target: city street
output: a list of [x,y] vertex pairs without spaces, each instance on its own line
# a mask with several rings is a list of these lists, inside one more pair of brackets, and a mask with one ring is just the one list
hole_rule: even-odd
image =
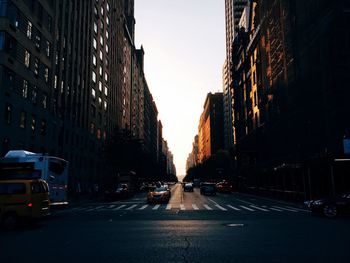
[[215,196],[201,196],[197,187],[193,192],[183,192],[180,184],[176,184],[172,189],[172,197],[168,204],[146,204],[146,193],[140,193],[127,200],[105,203],[89,203],[72,206],[64,210],[52,211],[52,215],[34,227],[25,227],[10,231],[0,230],[1,262],[24,262],[29,260],[37,262],[183,262],[348,262],[350,255],[348,247],[350,243],[349,218],[328,219],[312,215],[306,210],[299,206],[239,193],[225,194],[219,193]]

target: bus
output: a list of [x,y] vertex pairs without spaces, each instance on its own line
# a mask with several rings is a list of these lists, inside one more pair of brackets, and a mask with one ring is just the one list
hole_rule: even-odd
[[48,183],[50,195],[50,205],[68,205],[67,196],[68,174],[68,161],[60,158],[39,153],[35,153],[22,150],[12,150],[7,153],[4,158],[0,158],[0,180],[23,179],[43,179]]

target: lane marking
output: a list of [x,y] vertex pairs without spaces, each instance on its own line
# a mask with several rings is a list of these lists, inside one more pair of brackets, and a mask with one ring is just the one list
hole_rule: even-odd
[[215,205],[216,207],[223,211],[227,211],[227,209],[219,205]]
[[125,205],[120,205],[119,207],[112,209],[113,211],[122,209],[123,208],[127,206]]
[[269,208],[270,210],[282,212],[284,211],[279,209],[273,208]]
[[155,205],[152,209],[153,210],[157,210],[160,206],[160,204]]
[[166,209],[166,210],[170,210],[172,206],[171,204],[167,204]]
[[131,210],[137,206],[137,204],[133,204],[135,205],[132,205],[125,210]]
[[239,206],[242,207],[242,208],[247,210],[250,211],[256,211],[252,209],[245,206]]
[[101,206],[97,206],[97,207],[86,210],[88,212],[98,210],[106,206],[103,206],[105,205]]
[[110,209],[116,207],[116,205],[110,205],[106,208]]
[[195,210],[199,210],[198,206],[196,204],[192,204],[193,209]]
[[284,210],[294,212],[299,212],[296,210],[287,208],[276,206],[272,206],[275,208]]
[[308,212],[310,211],[305,209],[293,207],[289,206],[285,206],[285,207],[299,211]]
[[139,210],[143,210],[148,207],[147,203],[146,205],[144,205],[140,208],[139,209]]
[[269,210],[262,208],[252,205],[249,206],[251,207],[262,211],[269,212]]
[[244,203],[251,205],[254,205],[254,203],[249,202],[236,198],[236,200],[237,200]]
[[186,210],[185,206],[182,204],[180,204],[180,210]]
[[208,210],[214,210],[212,208],[205,204],[203,206]]
[[215,205],[219,205],[219,204],[210,198],[207,199],[209,200],[215,204]]
[[242,210],[241,209],[234,207],[230,205],[226,205],[229,207],[234,210],[238,211]]

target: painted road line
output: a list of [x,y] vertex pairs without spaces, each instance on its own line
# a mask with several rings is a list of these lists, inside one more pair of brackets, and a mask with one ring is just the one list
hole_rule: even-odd
[[173,205],[169,204],[166,206],[166,210],[170,210],[172,206]]
[[230,205],[226,205],[229,207],[234,210],[238,211],[242,210],[240,209]]
[[219,204],[210,198],[207,199],[209,200],[215,204],[215,205],[219,205]]
[[269,209],[275,211],[283,212],[281,211],[284,211],[276,208],[274,208],[270,207]]
[[137,204],[133,204],[135,205],[131,205],[130,207],[126,208],[126,210],[131,210],[137,206]]
[[272,206],[275,208],[288,211],[295,212],[299,212],[297,210],[293,209],[286,208],[277,206]]
[[227,209],[217,204],[216,206],[215,204],[216,207],[223,211],[227,211]]
[[193,209],[195,210],[199,210],[198,206],[196,204],[192,204]]
[[180,210],[186,210],[185,206],[182,204],[180,204]]
[[144,205],[140,208],[139,209],[139,210],[143,210],[148,207],[148,205]]
[[115,207],[117,206],[115,205],[110,205],[106,208],[111,209]]
[[153,210],[157,210],[160,206],[160,204],[155,205],[152,209]]
[[269,210],[262,208],[252,205],[249,206],[258,210],[268,212]]
[[203,206],[208,210],[214,210],[212,208],[205,204]]
[[310,211],[305,209],[293,207],[289,206],[285,206],[285,207],[295,210],[304,212],[308,212]]
[[98,206],[96,207],[91,209],[85,210],[88,212],[98,210],[106,206]]
[[125,205],[121,205],[116,208],[112,209],[113,211],[122,209],[123,208],[127,206]]
[[256,211],[252,209],[245,206],[240,206],[240,207],[249,211]]

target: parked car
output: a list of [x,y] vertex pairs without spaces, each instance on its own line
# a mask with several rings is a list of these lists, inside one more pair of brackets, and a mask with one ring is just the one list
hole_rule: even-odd
[[107,200],[111,200],[127,198],[128,197],[132,194],[127,184],[119,184],[115,190],[107,190],[105,193],[105,197]]
[[226,181],[221,181],[223,182],[220,182],[216,184],[216,188],[218,192],[227,193],[231,193],[233,189],[233,187],[231,183]]
[[186,183],[184,186],[184,192],[193,192],[194,191],[193,186],[193,184],[191,183]]
[[350,214],[350,193],[346,193],[342,195],[337,197],[331,198],[325,198],[317,200],[314,200],[306,202],[305,203],[310,210],[314,213],[321,214],[325,215],[326,217],[333,218],[341,214]]
[[164,187],[160,186],[162,187],[157,187],[152,190],[150,190],[147,196],[147,202],[150,203],[160,203],[167,202],[169,201],[171,196],[171,192],[169,188]]
[[48,185],[44,180],[38,179],[32,180],[23,179],[19,180],[0,180],[0,223],[7,228],[12,228],[16,226],[20,220],[36,220],[48,215],[49,213],[49,189]]
[[214,183],[202,183],[201,187],[200,188],[200,194],[203,195],[208,195],[208,194],[212,195],[216,195],[216,187]]

